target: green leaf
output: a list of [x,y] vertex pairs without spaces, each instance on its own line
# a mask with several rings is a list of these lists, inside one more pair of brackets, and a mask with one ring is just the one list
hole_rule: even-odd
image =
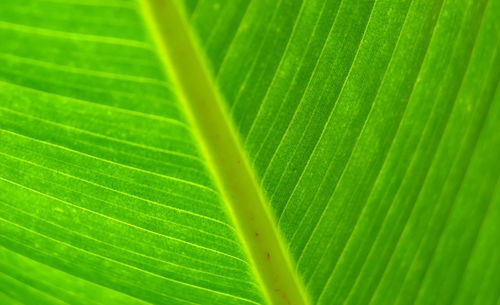
[[434,0],[301,1],[227,0],[3,0],[0,9],[0,304],[461,304],[496,304],[500,298],[500,185],[500,1]]

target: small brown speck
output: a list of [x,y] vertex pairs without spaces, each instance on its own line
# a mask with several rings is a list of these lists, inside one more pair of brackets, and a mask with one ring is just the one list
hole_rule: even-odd
[[255,232],[255,236],[258,237],[259,237],[259,233],[257,232]]
[[268,252],[267,251],[266,256],[267,260],[270,260],[270,253]]

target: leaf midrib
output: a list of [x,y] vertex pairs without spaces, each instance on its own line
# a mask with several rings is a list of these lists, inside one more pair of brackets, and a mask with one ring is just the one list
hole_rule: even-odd
[[209,169],[213,175],[242,241],[268,302],[273,304],[304,305],[309,304],[303,287],[298,278],[269,210],[231,122],[228,118],[220,95],[208,70],[202,53],[177,1],[141,0],[143,11],[156,43],[166,71],[173,79],[179,89],[179,98],[184,106],[186,115],[194,127],[195,136],[201,145],[201,150],[208,162]]

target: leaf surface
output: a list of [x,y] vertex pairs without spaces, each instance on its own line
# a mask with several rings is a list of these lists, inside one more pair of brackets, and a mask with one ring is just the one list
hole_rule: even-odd
[[[500,2],[482,0],[336,1],[187,0],[167,3],[185,21],[157,18],[165,12],[161,1],[105,0],[9,0],[0,2],[0,301],[6,304],[451,304],[496,304],[500,296],[500,238],[497,231],[500,220],[500,132]],[[162,25],[184,35],[177,37],[162,32]],[[176,58],[171,51],[189,50]],[[199,97],[207,103],[201,108],[195,100]]]

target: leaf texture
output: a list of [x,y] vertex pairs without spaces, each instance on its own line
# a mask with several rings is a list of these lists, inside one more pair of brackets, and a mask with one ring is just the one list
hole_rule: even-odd
[[[497,304],[500,297],[500,239],[497,228],[500,221],[500,86],[500,1],[435,0],[291,1],[240,0],[182,0],[184,9],[228,114],[265,198],[295,273],[305,288],[310,304]],[[270,304],[265,286],[235,222],[213,172],[179,90],[146,23],[141,2],[133,0],[5,0],[0,5],[0,304]]]
[[[495,232],[488,222],[499,222],[493,210],[498,208],[499,139],[488,131],[488,121],[494,130],[498,99],[500,26],[498,1],[379,1],[241,1],[198,1],[191,14],[191,19],[196,28],[230,112],[269,201],[279,227],[314,304],[482,304],[494,304],[499,296],[493,279],[471,266],[484,263],[484,268],[497,268],[482,258],[476,243]],[[468,286],[472,278],[481,279],[482,284]],[[457,296],[465,286],[469,293],[462,299]],[[498,261],[498,249],[487,255]],[[474,178],[474,171],[483,172],[483,176]],[[489,241],[498,241],[498,234]]]
[[[170,81],[166,79],[150,36],[145,31],[138,4],[130,1],[110,2],[108,7],[96,2],[16,1],[2,2],[1,41],[2,70],[1,75],[0,187],[2,258],[2,292],[8,297],[32,304],[59,302],[88,304],[86,299],[98,304],[109,302],[99,297],[111,298],[110,303],[140,303],[138,299],[157,304],[198,304],[207,302],[225,304],[261,304],[262,298],[251,268],[202,156]],[[69,292],[83,294],[83,298],[58,293],[63,288]],[[70,280],[76,276],[89,282]],[[44,288],[63,285],[58,290]],[[24,289],[31,294],[24,296]]]

